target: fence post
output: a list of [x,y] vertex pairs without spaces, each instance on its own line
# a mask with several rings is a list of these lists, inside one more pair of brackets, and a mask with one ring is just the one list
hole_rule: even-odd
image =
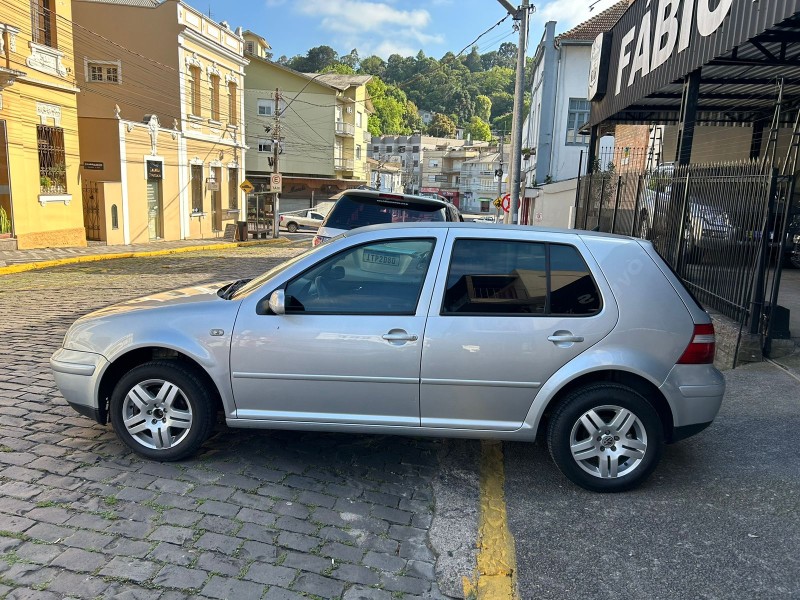
[[577,181],[574,214],[573,228],[577,228],[578,215],[578,211],[580,199],[581,187],[581,183],[583,178],[582,174],[583,158],[584,151],[581,149],[579,160],[578,176]]
[[584,219],[583,230],[586,230],[588,226],[588,222],[589,208],[591,200],[594,174],[590,172],[588,175],[589,182],[589,186],[587,191],[584,209]]
[[607,178],[603,175],[601,175],[601,192],[598,211],[597,220],[597,224],[594,229],[598,231],[600,230],[600,225],[602,214],[604,195],[605,197],[606,182]]
[[612,217],[611,229],[610,233],[614,234],[618,211],[619,207],[621,190],[622,177],[623,176],[619,175],[615,201],[614,210]]
[[630,236],[640,237],[636,235],[637,231],[636,227],[639,217],[639,205],[641,189],[642,180],[645,175],[639,174],[637,177],[637,184],[635,200],[634,205],[634,212],[631,229]]
[[796,181],[794,177],[790,177],[788,181],[788,190],[783,194],[784,200],[783,214],[781,220],[782,225],[779,239],[778,237],[779,246],[777,256],[777,262],[773,276],[772,287],[769,304],[770,315],[767,323],[766,336],[763,351],[766,356],[770,356],[772,344],[772,338],[773,320],[778,299],[782,275],[785,247],[788,225],[789,216],[794,195],[795,185]]
[[[685,264],[685,256],[686,246],[685,242],[686,228],[688,217],[689,205],[688,198],[690,178],[690,172],[688,168],[686,170],[686,179],[684,183],[682,202],[679,219],[680,218],[678,233],[677,245],[675,253],[675,270],[683,277],[683,268]],[[673,190],[676,183],[673,181]]]
[[769,246],[770,242],[769,235],[770,225],[773,219],[775,197],[777,189],[777,169],[773,168],[768,192],[767,209],[761,233],[761,242],[758,252],[758,259],[755,276],[755,281],[752,296],[749,330],[751,334],[758,334],[764,309],[766,271],[769,259]]

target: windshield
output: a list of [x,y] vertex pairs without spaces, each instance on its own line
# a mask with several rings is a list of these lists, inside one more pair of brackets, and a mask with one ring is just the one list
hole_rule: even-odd
[[319,250],[323,246],[318,246],[309,249],[294,257],[278,265],[272,269],[253,279],[235,291],[230,297],[230,299],[237,299],[245,296],[262,285],[264,282],[286,270],[305,257]]
[[437,203],[430,203],[404,199],[380,198],[344,195],[336,203],[325,221],[324,226],[337,229],[348,230],[358,227],[389,223],[416,222],[441,222],[446,220],[445,209]]

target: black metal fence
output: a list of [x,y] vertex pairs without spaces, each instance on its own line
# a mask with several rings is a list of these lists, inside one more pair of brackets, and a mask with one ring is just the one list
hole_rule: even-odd
[[752,333],[764,333],[767,326],[763,317],[776,300],[780,276],[780,264],[794,186],[791,178],[778,176],[777,171],[756,161],[726,164],[675,166],[668,164],[643,172],[619,172],[615,166],[580,177],[577,197],[575,228],[635,236],[652,241],[659,253],[703,304],[743,324],[747,323]]

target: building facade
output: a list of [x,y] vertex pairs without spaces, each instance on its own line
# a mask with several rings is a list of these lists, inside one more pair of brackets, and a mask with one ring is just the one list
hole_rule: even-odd
[[488,213],[494,211],[493,201],[508,192],[508,176],[507,169],[500,166],[510,164],[510,149],[505,145],[502,155],[495,146],[487,148],[476,157],[463,160],[461,167],[459,187],[461,202],[461,211],[465,213]]
[[[73,13],[77,26],[73,44],[81,72],[81,93],[78,100],[81,164],[86,210],[87,236],[91,239],[137,243],[159,240],[193,239],[221,236],[241,218],[246,138],[244,118],[244,41],[240,30],[234,32],[225,22],[217,23],[180,0],[74,0]],[[114,39],[114,44],[100,43],[105,39]]]
[[[278,162],[277,169],[283,180],[279,210],[283,212],[311,207],[328,200],[340,191],[369,183],[367,148],[370,137],[367,131],[367,121],[372,108],[366,92],[366,84],[371,77],[330,74],[304,74],[268,60],[265,55],[248,55],[250,62],[246,68],[245,85],[245,120],[248,128],[247,177],[255,188],[251,204],[266,202],[267,212],[271,212],[271,196],[268,192],[270,175],[275,172],[276,148]],[[259,47],[257,43],[260,38],[251,32],[244,32],[245,43],[256,52]]]
[[441,166],[426,167],[426,156],[430,161],[430,152],[434,153],[434,159],[438,158],[441,164],[441,151],[450,148],[462,147],[467,144],[467,140],[426,136],[416,133],[411,135],[393,135],[373,136],[371,143],[371,156],[376,160],[383,163],[399,164],[403,174],[403,186],[405,193],[417,194],[421,192],[423,188],[433,188],[438,186],[428,184],[437,182],[429,178],[428,168],[433,169],[433,175],[443,175]]
[[85,246],[79,168],[78,120],[76,106],[77,83],[75,61],[72,52],[72,16],[70,3],[47,0],[7,0],[0,4],[0,209],[0,247],[21,249],[54,246]]
[[[523,147],[528,158],[522,165],[526,188],[575,178],[587,171],[589,136],[582,133],[581,129],[589,119],[590,103],[588,99],[588,92],[592,45],[598,34],[610,30],[627,8],[630,0],[621,0],[611,7],[561,35],[555,36],[556,21],[546,22],[544,33],[534,55],[530,111],[523,126]],[[608,152],[613,148],[613,139],[607,136],[601,143]]]

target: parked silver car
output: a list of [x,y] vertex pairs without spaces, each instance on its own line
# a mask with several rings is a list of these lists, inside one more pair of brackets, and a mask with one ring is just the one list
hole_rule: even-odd
[[713,421],[723,398],[724,380],[712,363],[716,339],[710,319],[646,241],[595,233],[447,222],[360,228],[313,249],[252,280],[183,289],[126,302],[86,315],[72,325],[51,362],[59,389],[76,411],[105,424],[109,419],[121,440],[137,453],[158,460],[177,460],[195,453],[211,431],[219,410],[231,427],[286,429],[526,440],[545,435],[554,460],[565,475],[580,486],[597,491],[620,491],[634,487],[652,473],[665,445],[701,431]]

